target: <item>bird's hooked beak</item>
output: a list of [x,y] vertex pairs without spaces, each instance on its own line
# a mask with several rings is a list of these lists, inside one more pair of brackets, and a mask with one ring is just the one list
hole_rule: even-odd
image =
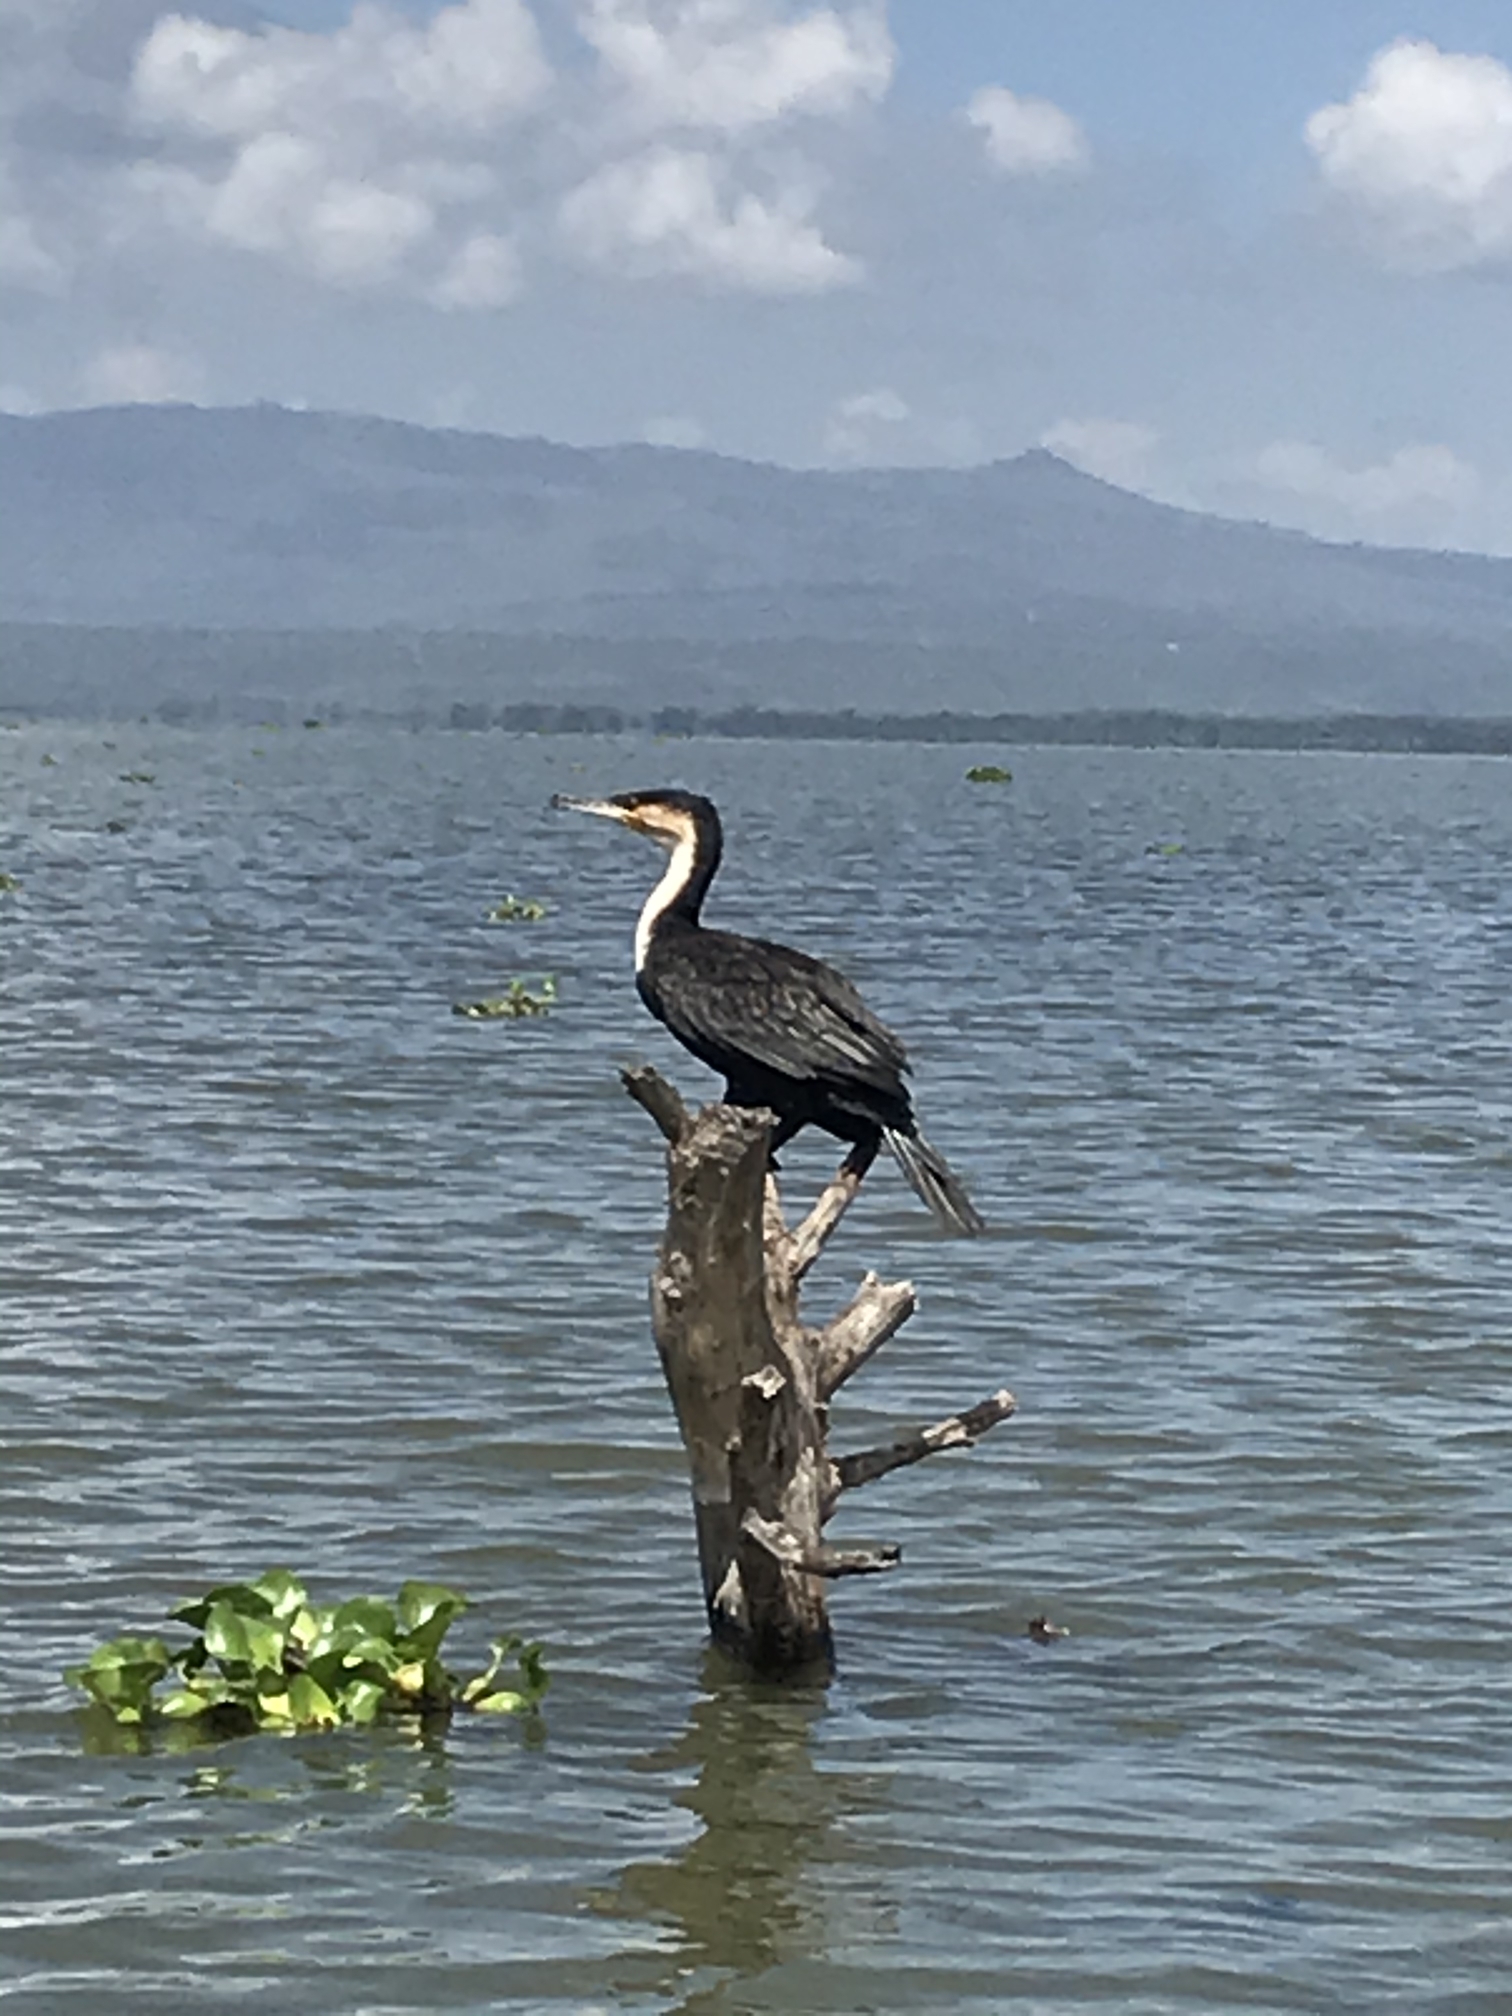
[[655,808],[645,809],[637,805],[628,805],[614,798],[600,799],[580,798],[558,792],[550,801],[553,808],[587,813],[611,819],[633,832],[647,836],[667,847],[674,845],[678,836],[655,817]]
[[653,799],[643,803],[638,794],[598,799],[580,798],[558,793],[550,801],[553,808],[583,812],[611,819],[633,832],[651,838],[664,848],[673,849],[691,839],[691,827],[686,816],[677,814]]
[[553,809],[563,809],[603,816],[624,824],[631,823],[628,809],[612,800],[581,798],[561,793],[555,793],[549,802]]

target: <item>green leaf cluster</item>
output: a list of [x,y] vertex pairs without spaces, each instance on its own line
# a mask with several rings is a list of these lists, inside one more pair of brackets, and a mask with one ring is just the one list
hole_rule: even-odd
[[547,1014],[556,1001],[556,984],[554,976],[546,975],[533,987],[523,978],[511,979],[503,995],[454,1004],[453,1013],[472,1019],[516,1019]]
[[977,784],[1005,784],[1012,782],[1012,773],[1009,769],[993,764],[979,764],[969,767],[965,774],[967,781]]
[[507,894],[486,913],[488,921],[496,923],[524,922],[529,923],[543,920],[548,913],[546,904],[539,899],[518,897],[513,894]]
[[494,1641],[488,1667],[462,1681],[442,1663],[442,1640],[469,1603],[465,1596],[443,1585],[407,1580],[393,1602],[362,1595],[335,1606],[313,1605],[302,1580],[276,1567],[251,1582],[219,1586],[169,1613],[197,1635],[175,1651],[160,1638],[122,1638],[107,1642],[64,1676],[122,1725],[203,1720],[222,1734],[264,1730],[286,1732],[372,1724],[381,1714],[446,1715],[459,1707],[479,1712],[520,1713],[537,1708],[549,1684],[540,1645],[513,1636]]
[[7,872],[0,871],[0,892],[13,892],[20,889],[21,883],[19,878]]

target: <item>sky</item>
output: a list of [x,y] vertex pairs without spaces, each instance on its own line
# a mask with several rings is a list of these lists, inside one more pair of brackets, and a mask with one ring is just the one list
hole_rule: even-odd
[[1095,475],[1164,500],[1347,539],[1512,553],[1512,0],[618,0],[182,0],[0,0],[0,409],[18,412],[143,400],[271,401],[578,442],[643,440],[801,465],[967,464],[1046,446]]

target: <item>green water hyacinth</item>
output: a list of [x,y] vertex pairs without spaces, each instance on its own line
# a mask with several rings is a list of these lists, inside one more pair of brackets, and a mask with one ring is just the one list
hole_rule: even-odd
[[521,898],[509,893],[487,911],[487,921],[497,923],[542,921],[547,915],[547,906],[542,900],[533,898]]
[[286,1569],[271,1569],[255,1581],[218,1587],[169,1613],[197,1635],[174,1651],[161,1638],[120,1638],[103,1645],[64,1676],[123,1727],[201,1721],[213,1733],[292,1732],[370,1725],[381,1715],[447,1716],[458,1708],[481,1713],[520,1714],[537,1708],[549,1684],[540,1645],[513,1635],[493,1642],[489,1666],[464,1682],[441,1659],[442,1640],[469,1603],[467,1597],[443,1585],[407,1580],[394,1602],[363,1595],[331,1607],[312,1604],[304,1583]]
[[534,988],[523,978],[512,979],[503,995],[453,1004],[453,1013],[471,1019],[516,1019],[546,1015],[554,1004],[556,996],[556,983],[553,976],[543,976]]
[[1012,772],[1008,769],[994,764],[979,764],[969,767],[965,774],[966,780],[975,784],[1004,784],[1012,782]]

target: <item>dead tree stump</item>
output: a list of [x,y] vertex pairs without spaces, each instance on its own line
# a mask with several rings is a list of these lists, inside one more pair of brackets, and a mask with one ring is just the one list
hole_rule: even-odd
[[704,1595],[713,1639],[754,1669],[772,1674],[832,1663],[833,1647],[824,1594],[828,1579],[889,1569],[902,1557],[895,1545],[834,1549],[821,1536],[843,1493],[940,1450],[968,1446],[1015,1411],[1007,1390],[879,1449],[833,1459],[827,1449],[828,1403],[835,1392],[913,1314],[917,1299],[910,1283],[885,1284],[868,1272],[851,1304],[822,1328],[809,1328],[798,1311],[801,1285],[859,1189],[861,1178],[842,1169],[801,1224],[789,1230],[767,1163],[775,1115],[714,1103],[691,1117],[671,1085],[648,1067],[623,1072],[626,1090],[653,1116],[668,1142],[668,1222],[651,1288],[654,1335],[689,1461]]

